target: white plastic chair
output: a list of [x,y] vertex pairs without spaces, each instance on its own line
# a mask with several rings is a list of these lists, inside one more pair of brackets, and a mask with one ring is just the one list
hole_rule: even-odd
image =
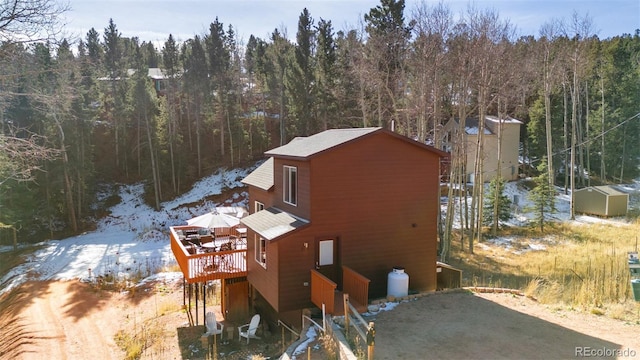
[[206,322],[205,320],[207,332],[204,334],[205,336],[222,334],[223,333],[224,325],[220,323],[217,322],[215,315],[213,312],[207,312],[206,317]]
[[255,335],[255,334],[260,322],[260,314],[255,314],[252,318],[249,324],[242,325],[238,328],[239,332],[239,339],[240,341],[243,337],[247,339],[247,344],[249,344],[249,338],[257,339],[261,338]]

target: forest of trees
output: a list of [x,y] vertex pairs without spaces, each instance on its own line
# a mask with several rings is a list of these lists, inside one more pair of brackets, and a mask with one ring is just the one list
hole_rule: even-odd
[[[515,27],[495,11],[470,6],[462,16],[455,16],[445,4],[405,9],[404,0],[381,0],[379,5],[367,11],[357,28],[337,31],[329,19],[314,19],[307,9],[301,10],[295,35],[289,38],[286,29],[275,29],[267,40],[254,36],[238,40],[236,29],[214,17],[208,32],[179,43],[170,34],[161,47],[121,33],[113,19],[103,28],[93,28],[81,39],[61,39],[55,35],[38,37],[42,30],[27,32],[16,19],[0,20],[0,227],[16,229],[22,241],[38,240],[35,234],[77,233],[91,227],[98,187],[104,183],[144,181],[147,186],[147,202],[154,207],[184,191],[196,180],[221,167],[243,166],[263,157],[263,152],[299,136],[307,136],[329,128],[380,126],[437,147],[442,147],[442,126],[452,118],[464,119],[486,115],[511,116],[524,122],[521,155],[530,168],[536,168],[541,160],[548,162],[549,179],[559,186],[580,188],[595,180],[601,183],[624,181],[639,176],[640,146],[640,32],[600,40],[589,17],[576,14],[569,20],[548,19],[538,34],[516,37]],[[482,187],[476,187],[466,222],[474,239],[474,226],[482,221]],[[32,15],[46,29],[65,8],[54,8],[51,0],[39,0],[45,13]],[[451,153],[452,169],[459,169],[466,150],[455,146]],[[150,68],[162,68],[165,80],[157,84],[148,75]],[[480,158],[473,173],[482,181],[482,162]],[[440,227],[445,239],[452,226],[449,220]],[[467,181],[453,170],[450,181]]]

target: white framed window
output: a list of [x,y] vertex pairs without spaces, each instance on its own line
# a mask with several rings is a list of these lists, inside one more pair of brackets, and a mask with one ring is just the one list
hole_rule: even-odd
[[259,264],[265,268],[266,268],[266,240],[260,236],[256,234],[255,237],[255,259]]
[[290,166],[284,166],[283,177],[283,201],[288,204],[296,206],[297,204],[297,168]]
[[264,209],[264,204],[258,201],[255,201],[255,205],[254,212],[258,212]]

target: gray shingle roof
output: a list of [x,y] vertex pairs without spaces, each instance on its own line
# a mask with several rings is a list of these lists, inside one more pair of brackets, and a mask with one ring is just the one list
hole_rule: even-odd
[[[610,186],[605,185],[603,186],[592,186],[591,188],[595,189],[606,195],[616,196],[623,195],[628,195]],[[587,192],[589,188],[583,188],[579,190],[587,190]]]
[[269,158],[262,164],[243,179],[241,183],[254,186],[264,190],[269,191],[274,185],[274,162],[273,158]]
[[259,211],[240,220],[241,222],[267,240],[272,240],[308,224],[310,224],[308,220],[296,217],[277,208],[273,207]]
[[287,144],[271,150],[264,153],[268,156],[282,156],[306,158],[326,150],[374,132],[380,130],[380,127],[372,128],[360,128],[338,129],[333,129],[321,132],[317,134],[307,137],[302,137],[296,138]]

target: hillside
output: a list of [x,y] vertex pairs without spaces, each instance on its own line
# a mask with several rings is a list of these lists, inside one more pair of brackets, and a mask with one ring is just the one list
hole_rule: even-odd
[[[149,276],[174,263],[167,235],[169,227],[175,225],[184,225],[187,219],[203,214],[218,206],[246,206],[247,196],[240,181],[252,169],[221,170],[196,182],[191,190],[172,200],[162,203],[162,210],[156,211],[142,201],[144,188],[143,184],[122,185],[116,184],[105,189],[99,199],[104,200],[115,194],[120,202],[111,207],[107,215],[97,221],[97,230],[70,238],[44,241],[35,245],[36,251],[26,259],[24,263],[11,270],[0,279],[0,295],[18,286],[28,280],[64,280],[85,279],[90,275],[95,276],[111,274],[124,279],[131,277],[142,278]],[[0,252],[13,250],[9,246],[0,248]]]

